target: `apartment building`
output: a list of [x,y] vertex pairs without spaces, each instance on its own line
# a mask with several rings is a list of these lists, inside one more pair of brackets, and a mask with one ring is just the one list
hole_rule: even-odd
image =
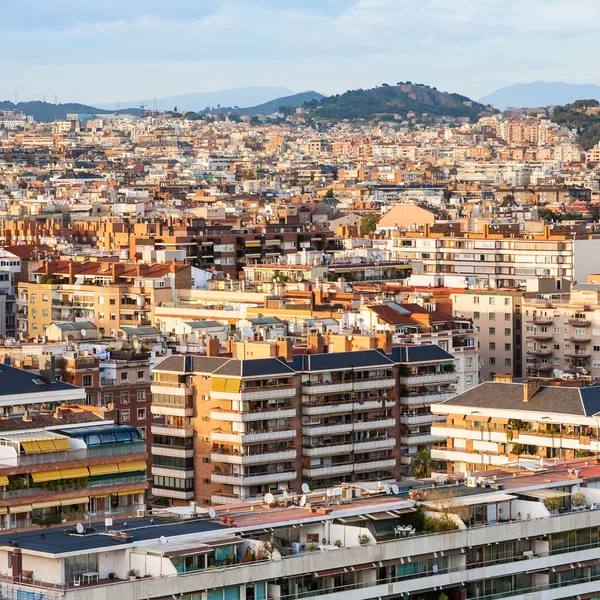
[[432,413],[444,416],[445,422],[432,425],[432,434],[446,438],[446,444],[432,448],[432,458],[447,462],[449,472],[464,475],[474,471],[493,470],[511,465],[516,468],[533,469],[542,468],[546,461],[565,460],[597,456],[600,451],[600,388],[594,379],[562,380],[529,379],[515,382],[510,376],[497,376],[496,380],[485,382],[475,388],[432,406]]
[[[600,511],[588,509],[600,501],[597,466],[583,466],[576,475],[565,467],[533,474],[500,473],[492,488],[440,484],[436,490],[421,482],[413,482],[413,491],[425,496],[421,507],[411,497],[408,488],[362,487],[344,486],[332,497],[322,493],[274,498],[273,502],[218,506],[213,517],[197,506],[152,511],[152,517],[115,520],[111,530],[104,535],[63,526],[46,528],[42,536],[28,532],[9,532],[0,536],[0,558],[8,575],[2,585],[8,597],[26,597],[41,592],[68,600],[118,600],[125,597],[156,599],[178,597],[188,600],[287,600],[298,597],[349,600],[412,598],[465,600],[469,598],[532,598],[548,600],[593,599],[599,598],[600,572],[597,549]],[[429,493],[450,495],[448,500],[427,500]],[[424,530],[423,509],[428,513],[427,525],[438,533]],[[274,550],[265,541],[266,530]]]
[[29,338],[43,336],[47,327],[55,321],[87,321],[95,323],[101,334],[114,337],[120,328],[126,326],[142,327],[152,323],[155,305],[174,301],[176,288],[191,288],[191,267],[183,264],[136,264],[65,261],[46,263],[35,272],[35,282],[21,282],[18,287],[17,314],[19,334]]
[[247,360],[179,355],[166,358],[153,369],[152,400],[152,414],[165,419],[165,424],[152,426],[153,481],[152,494],[175,500],[196,500],[205,504],[243,501],[283,489],[299,490],[301,482],[301,455],[298,450],[301,428],[299,405],[299,376],[285,360],[278,358]]
[[544,235],[527,235],[520,232],[518,226],[484,224],[482,233],[462,233],[458,224],[452,223],[444,225],[424,226],[422,232],[392,232],[386,243],[394,260],[408,259],[413,267],[412,284],[419,285],[458,287],[478,286],[510,289],[525,287],[527,278],[538,277],[563,277],[570,280],[582,282],[595,268],[595,257],[600,250],[600,239],[586,232],[579,226],[546,226]]
[[48,363],[40,375],[3,364],[0,369],[3,384],[0,396],[3,413],[0,424],[0,529],[10,529],[85,519],[84,515],[95,516],[133,514],[145,508],[146,468],[146,447],[137,430],[129,426],[119,426],[97,413],[81,409],[86,391],[53,378],[54,361],[45,355]]
[[294,357],[294,370],[301,376],[302,437],[297,444],[302,455],[302,480],[314,488],[325,488],[344,481],[369,481],[399,479],[400,472],[398,459],[399,441],[396,433],[400,415],[395,364],[385,353],[377,350],[360,350],[352,352],[339,352],[328,354],[311,354]]
[[479,378],[484,381],[493,379],[496,373],[504,373],[520,377],[523,371],[522,347],[523,343],[522,318],[523,291],[509,290],[470,289],[450,294],[454,316],[470,320],[478,330],[480,369]]
[[582,283],[571,287],[569,291],[563,292],[559,290],[552,294],[527,295],[523,302],[523,312],[526,323],[525,342],[523,350],[523,359],[528,375],[532,375],[549,377],[555,369],[563,371],[570,377],[585,375],[600,376],[600,335],[599,330],[600,310],[600,285],[593,283]]

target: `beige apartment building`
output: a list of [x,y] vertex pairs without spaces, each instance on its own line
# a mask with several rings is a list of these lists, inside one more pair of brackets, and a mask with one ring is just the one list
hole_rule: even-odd
[[526,370],[524,374],[546,377],[552,376],[553,370],[558,369],[566,373],[570,377],[589,375],[600,378],[600,285],[592,283],[582,283],[572,287],[570,293],[558,293],[541,297],[524,298],[522,307],[525,324],[525,342],[523,348],[523,362]]
[[93,322],[101,334],[114,337],[122,326],[141,327],[151,325],[154,315],[154,308],[162,303],[173,302],[176,288],[191,288],[191,267],[183,264],[131,264],[91,262],[60,261],[55,263],[46,263],[35,272],[36,282],[19,282],[17,298],[17,318],[19,335],[29,338],[44,335],[47,327],[54,322]]
[[497,373],[508,374],[517,377],[522,376],[522,323],[521,314],[524,292],[513,290],[500,290],[472,289],[450,294],[454,316],[471,320],[478,330],[480,366],[480,379],[484,381],[492,379]]

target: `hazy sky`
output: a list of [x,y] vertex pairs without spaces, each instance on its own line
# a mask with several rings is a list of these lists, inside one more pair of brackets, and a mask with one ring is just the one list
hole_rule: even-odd
[[600,84],[600,72],[595,53],[600,25],[599,0],[0,0],[0,98],[13,100],[16,89],[19,100],[46,99],[52,102],[56,93],[59,101],[114,102],[253,85],[285,86],[297,92],[312,88],[327,94],[354,88],[410,80],[478,97],[510,83],[537,80]]

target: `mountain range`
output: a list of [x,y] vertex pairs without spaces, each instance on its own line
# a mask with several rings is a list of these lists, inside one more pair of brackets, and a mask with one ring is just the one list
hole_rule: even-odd
[[[107,110],[102,110],[96,107],[78,103],[74,103],[54,104],[41,101],[20,102],[16,104],[9,101],[0,101],[0,109],[13,110],[17,110],[21,111],[25,114],[33,117],[35,121],[42,122],[50,122],[56,119],[60,120],[65,119],[68,114],[100,114],[108,112]],[[139,115],[142,111],[139,109],[122,109],[118,111],[110,111],[110,113]]]
[[480,99],[483,104],[492,104],[496,109],[503,110],[511,107],[520,108],[532,108],[568,104],[581,99],[595,99],[600,100],[600,86],[593,84],[574,84],[562,82],[548,82],[537,81],[529,83],[516,83],[498,90]]
[[153,99],[148,99],[108,104],[101,103],[96,105],[101,109],[110,110],[120,109],[131,107],[139,108],[143,105],[149,109],[153,109],[155,105],[158,110],[166,110],[191,111],[198,112],[203,111],[208,107],[249,107],[259,105],[270,101],[276,98],[294,95],[293,91],[284,87],[250,86],[203,93],[192,93]]
[[213,113],[218,112],[224,114],[232,112],[240,116],[249,115],[247,116],[269,115],[279,111],[282,107],[289,108],[295,108],[303,106],[306,102],[317,101],[325,97],[321,94],[313,91],[308,91],[297,94],[278,98],[255,106],[244,108],[235,108],[229,107],[209,111]]

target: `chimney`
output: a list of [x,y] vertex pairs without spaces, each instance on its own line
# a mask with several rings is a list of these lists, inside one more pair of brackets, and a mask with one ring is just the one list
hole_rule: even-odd
[[54,383],[56,380],[56,357],[48,352],[43,352],[40,358],[39,367],[40,375],[46,379],[51,383]]
[[527,379],[523,384],[523,402],[527,402],[537,391],[541,386],[542,388],[543,383],[541,379]]
[[220,356],[220,344],[219,339],[215,336],[211,336],[206,339],[206,356]]

